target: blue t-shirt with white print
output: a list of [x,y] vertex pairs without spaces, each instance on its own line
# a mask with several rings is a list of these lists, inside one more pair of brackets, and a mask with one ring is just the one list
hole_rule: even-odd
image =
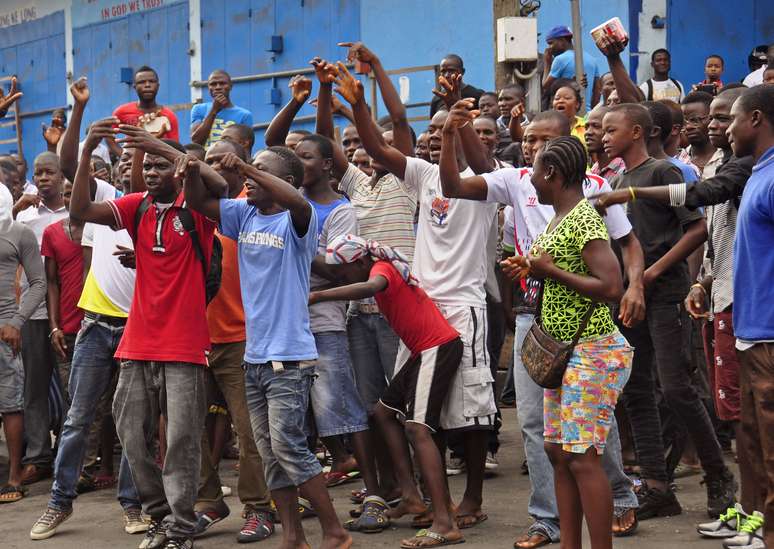
[[245,314],[247,340],[244,360],[252,364],[260,364],[272,361],[290,361],[311,360],[317,358],[315,342],[310,328],[308,302],[310,289],[309,281],[312,261],[317,252],[317,218],[313,207],[308,229],[302,238],[297,234],[288,211],[265,216],[243,199],[221,199],[220,204],[220,232],[225,236],[237,241],[242,300]]

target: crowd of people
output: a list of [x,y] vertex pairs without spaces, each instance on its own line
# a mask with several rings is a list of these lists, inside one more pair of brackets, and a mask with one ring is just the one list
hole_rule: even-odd
[[[686,472],[704,474],[709,522],[697,525],[698,535],[721,540],[725,548],[774,549],[774,312],[769,277],[774,268],[774,45],[744,83],[723,83],[723,58],[707,56],[704,80],[687,89],[672,77],[668,50],[652,52],[653,77],[637,86],[619,57],[627,42],[605,39],[598,45],[610,68],[604,75],[591,65],[576,79],[570,29],[556,26],[547,36],[541,112],[527,112],[525,88],[517,81],[491,93],[466,83],[463,58],[450,53],[441,62],[427,130],[415,136],[398,93],[376,53],[361,43],[343,43],[348,60],[369,65],[389,115],[375,121],[360,82],[343,63],[313,58],[316,83],[303,74],[290,80],[290,98],[264,133],[265,148],[254,152],[253,114],[231,102],[232,77],[218,69],[207,79],[211,100],[193,106],[189,144],[180,144],[177,115],[155,100],[161,84],[155,69],[143,65],[133,74],[137,100],[90,124],[80,142],[84,113],[93,92],[84,76],[71,84],[72,112],[58,112],[42,131],[48,150],[35,158],[30,182],[24,157],[0,155],[0,407],[10,467],[0,504],[23,500],[27,485],[53,478],[50,499],[29,533],[32,540],[48,539],[71,516],[77,494],[115,486],[127,534],[143,534],[139,548],[191,549],[195,538],[230,515],[218,469],[224,455],[238,459],[238,495],[244,520],[237,542],[267,540],[280,523],[283,549],[308,547],[301,519],[318,517],[324,548],[345,548],[407,516],[418,532],[400,543],[405,549],[457,544],[488,519],[483,492],[485,472],[497,469],[502,407],[516,406],[531,487],[527,508],[534,521],[513,546],[528,549],[560,541],[565,548],[580,548],[584,519],[593,549],[610,549],[613,537],[635,535],[640,520],[681,514],[674,480]],[[327,489],[362,478],[346,522],[337,515]],[[514,331],[514,350],[504,386],[496,395],[494,384],[507,331]],[[315,132],[294,128],[294,119],[317,87]],[[466,474],[462,500],[453,502],[446,476]],[[0,101],[2,115],[20,95],[13,84]],[[737,459],[739,481],[727,465]]]

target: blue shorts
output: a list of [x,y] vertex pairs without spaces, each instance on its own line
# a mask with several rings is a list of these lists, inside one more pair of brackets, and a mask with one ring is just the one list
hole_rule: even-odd
[[324,437],[360,432],[368,429],[368,419],[365,407],[356,386],[354,374],[350,359],[347,336],[345,332],[324,332],[314,334],[318,355],[316,372],[317,376],[311,388],[311,406],[318,435]]
[[20,355],[14,356],[10,347],[3,342],[0,342],[0,414],[20,412],[24,410],[24,370]]
[[275,370],[271,363],[258,364],[245,364],[245,384],[247,401],[254,438],[263,462],[267,485],[270,491],[300,485],[320,474],[322,470],[319,462],[309,448],[304,429],[306,413],[309,405],[309,395],[315,371],[314,363],[284,362],[282,370]]

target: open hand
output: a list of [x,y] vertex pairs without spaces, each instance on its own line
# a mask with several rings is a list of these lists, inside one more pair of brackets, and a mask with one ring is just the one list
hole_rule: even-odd
[[527,257],[521,256],[512,256],[501,261],[500,265],[504,274],[509,278],[513,280],[520,280],[525,278],[529,275],[530,265],[530,261]]
[[362,83],[357,79],[353,77],[342,62],[337,62],[338,76],[335,81],[336,85],[336,92],[340,94],[346,101],[353,105],[364,99],[364,91]]
[[11,106],[23,95],[22,92],[17,91],[17,80],[15,76],[11,78],[11,85],[8,93],[4,94],[1,85],[0,88],[0,118],[4,117]]
[[85,105],[88,101],[90,97],[90,90],[88,85],[86,76],[82,76],[70,86],[70,92],[75,102],[81,105]]
[[443,101],[449,109],[461,99],[461,92],[460,83],[462,79],[462,74],[455,74],[448,79],[442,75],[438,77],[438,83],[441,90],[435,89],[432,90],[433,94],[442,99]]
[[49,146],[54,147],[58,144],[65,130],[65,129],[60,126],[53,125],[48,127],[44,122],[41,127],[44,140],[48,143]]
[[302,75],[295,75],[289,82],[288,86],[292,91],[292,96],[294,101],[299,104],[302,104],[306,102],[311,93],[312,85],[312,80]]

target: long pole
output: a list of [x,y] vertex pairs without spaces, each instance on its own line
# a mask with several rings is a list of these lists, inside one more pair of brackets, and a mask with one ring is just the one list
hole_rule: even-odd
[[580,114],[585,114],[586,108],[586,91],[583,83],[584,77],[583,53],[580,8],[580,0],[570,0],[572,17],[572,26],[574,46],[575,64],[576,80],[581,88],[581,96],[582,100],[579,111]]

